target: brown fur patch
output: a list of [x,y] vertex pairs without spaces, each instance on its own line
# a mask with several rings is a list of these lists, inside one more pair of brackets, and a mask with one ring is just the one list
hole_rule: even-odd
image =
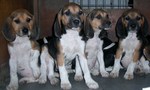
[[136,62],[140,59],[140,49],[142,44],[140,42],[139,44],[134,51],[133,56],[133,61]]
[[120,59],[122,55],[123,51],[123,49],[121,45],[122,41],[120,41],[119,44],[119,46],[116,52],[115,58],[118,59]]
[[40,48],[39,49],[39,44],[37,42],[33,41],[31,41],[32,49],[35,50],[39,50]]
[[63,66],[64,64],[64,57],[63,48],[61,44],[59,43],[61,42],[57,42],[57,47],[59,51],[58,50],[57,56],[57,60],[58,66]]

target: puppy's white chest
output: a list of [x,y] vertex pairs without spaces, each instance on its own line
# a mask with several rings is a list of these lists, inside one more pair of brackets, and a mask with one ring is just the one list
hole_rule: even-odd
[[94,32],[94,37],[88,40],[86,44],[86,52],[91,52],[91,50],[96,52],[97,51],[102,49],[103,41],[101,40],[100,39],[98,36],[100,32],[96,32],[95,34]]
[[79,32],[77,31],[70,30],[66,30],[67,32],[67,34],[62,35],[62,38],[60,40],[63,47],[63,51],[65,55],[65,58],[71,60],[69,59],[74,59],[74,58],[79,52],[83,52],[84,50],[84,46],[85,44],[83,40],[82,42],[80,35],[79,37]]
[[140,42],[137,38],[136,35],[136,33],[129,33],[127,37],[126,36],[126,40],[125,38],[122,42],[123,51],[125,52],[125,56],[123,57],[122,61],[121,61],[124,67],[128,67],[129,63],[133,60],[133,55],[134,51],[138,46]]
[[16,60],[17,65],[18,73],[23,74],[25,73],[23,72],[27,72],[31,73],[31,70],[29,64],[29,60],[31,60],[31,54],[30,56],[31,52],[31,43],[29,39],[25,37],[24,38],[22,37],[16,37],[16,39],[13,43],[12,41],[12,45],[8,45],[8,48],[10,55],[11,60]]
[[127,37],[122,41],[122,46],[125,52],[126,51],[131,51],[135,50],[135,49],[139,43],[139,40],[137,38],[136,33],[131,33],[129,32]]

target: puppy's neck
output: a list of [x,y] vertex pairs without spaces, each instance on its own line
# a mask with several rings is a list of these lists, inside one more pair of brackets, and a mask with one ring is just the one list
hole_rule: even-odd
[[100,33],[102,30],[100,29],[94,29],[94,37],[98,37]]
[[19,37],[21,36],[16,35],[16,39],[11,43],[13,44],[17,44],[18,42],[18,44],[22,43],[26,43],[26,41],[29,41],[29,37],[27,36]]

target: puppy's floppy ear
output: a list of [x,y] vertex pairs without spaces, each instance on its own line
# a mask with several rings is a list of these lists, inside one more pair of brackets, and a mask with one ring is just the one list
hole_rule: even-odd
[[53,27],[53,32],[56,37],[60,38],[63,33],[66,33],[64,25],[62,23],[61,17],[63,13],[62,8],[57,15],[56,15]]
[[94,31],[90,23],[91,18],[91,14],[89,14],[85,19],[84,27],[84,31],[87,38],[93,38],[94,34]]
[[147,18],[146,20],[145,16],[142,15],[144,23],[143,21],[143,23],[141,28],[142,30],[142,34],[145,36],[149,35],[148,34],[148,27],[149,29]]
[[120,38],[122,39],[126,37],[127,35],[127,31],[124,25],[123,26],[122,17],[120,17],[117,22],[116,25],[115,29],[116,31],[116,35]]
[[15,40],[16,36],[15,31],[13,29],[12,24],[11,26],[12,21],[11,17],[8,17],[5,23],[4,24],[2,31],[3,36],[4,34],[5,39],[11,42]]
[[37,40],[38,39],[40,35],[40,31],[37,26],[36,21],[34,15],[33,18],[33,30],[31,32],[30,40]]

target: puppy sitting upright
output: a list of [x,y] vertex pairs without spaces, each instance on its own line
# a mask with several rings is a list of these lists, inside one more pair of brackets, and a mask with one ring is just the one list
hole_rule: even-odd
[[24,78],[21,78],[19,82],[28,82],[26,83],[32,82],[36,82],[38,77],[39,77],[40,71],[39,72],[38,62],[39,52],[37,43],[35,41],[38,37],[39,36],[39,32],[36,28],[34,16],[28,12],[29,11],[23,9],[19,9],[11,13],[11,14],[7,19],[3,29],[2,32],[4,36],[8,42],[8,49],[10,56],[9,62],[10,70],[10,82],[8,86],[7,85],[7,90],[17,90],[18,88],[18,78],[17,73],[18,73]]
[[[112,43],[112,41],[108,39],[107,32],[107,30],[109,30],[111,26],[111,24],[108,13],[105,11],[101,9],[95,9],[89,13],[86,19],[85,29],[85,33],[88,39],[86,43],[86,50],[85,50],[87,57],[88,61],[88,65],[90,69],[93,74],[94,75],[98,75],[100,70],[102,77],[108,77],[109,75],[109,73],[105,70],[105,66],[104,59],[107,64],[106,66],[112,66],[114,61],[114,53],[116,52],[113,52],[114,50],[115,43]],[[110,49],[110,51],[109,52],[104,49]],[[108,58],[105,57],[109,56],[108,57]]]
[[143,48],[145,47],[146,43],[147,42],[146,37],[148,34],[148,23],[146,19],[138,10],[134,9],[130,9],[130,10],[125,11],[122,15],[118,20],[116,26],[116,33],[119,41],[118,41],[119,43],[116,53],[114,67],[111,73],[110,72],[111,77],[115,77],[114,78],[119,76],[120,65],[120,61],[121,62],[123,66],[127,68],[127,70],[124,76],[125,79],[129,79],[129,80],[134,78],[134,77],[133,73],[135,68],[138,63],[138,62],[142,63],[144,71],[146,72],[149,71],[149,66],[143,63],[145,62],[144,58],[140,58],[143,56]]
[[84,14],[81,8],[78,4],[73,3],[69,3],[62,8],[57,15],[56,19],[54,23],[54,28],[53,32],[54,34],[52,38],[50,39],[48,43],[49,43],[48,47],[50,54],[53,58],[57,60],[59,72],[60,73],[61,87],[63,89],[69,89],[71,88],[71,84],[69,80],[68,81],[68,76],[66,68],[68,66],[64,66],[71,62],[75,57],[76,61],[76,72],[75,79],[78,80],[78,79],[80,80],[82,79],[82,75],[81,71],[80,66],[81,65],[82,70],[84,74],[84,78],[86,83],[89,88],[94,89],[98,88],[99,87],[97,83],[93,80],[90,74],[85,56],[84,47],[85,49],[85,42],[86,41],[82,40],[82,36],[80,36],[80,33],[83,32],[84,16]]

